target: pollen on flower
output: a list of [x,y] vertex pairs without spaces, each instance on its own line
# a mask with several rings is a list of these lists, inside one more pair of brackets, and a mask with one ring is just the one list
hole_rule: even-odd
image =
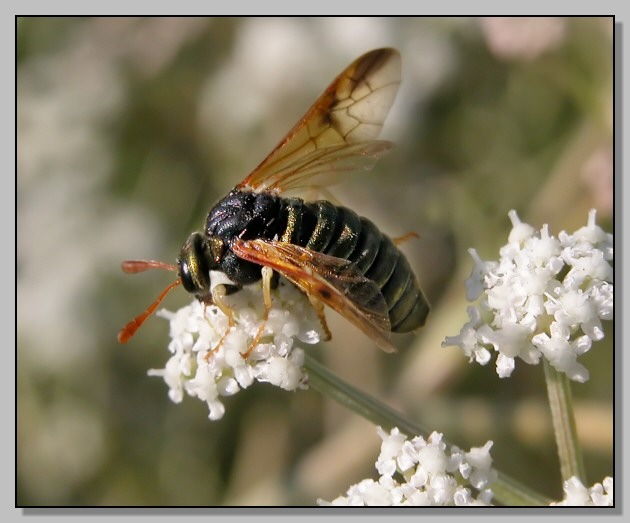
[[[232,308],[235,326],[230,327],[228,317],[215,305],[205,305],[196,300],[175,312],[160,310],[157,315],[169,320],[171,340],[167,348],[171,354],[163,369],[150,369],[148,375],[162,377],[169,388],[169,398],[176,403],[181,402],[186,394],[207,402],[210,420],[223,418],[225,408],[222,398],[233,395],[257,381],[269,383],[287,390],[306,388],[307,376],[303,371],[304,353],[299,345],[317,343],[321,336],[321,326],[316,314],[306,297],[292,285],[281,278],[279,285],[272,292],[272,306],[257,346],[251,347],[264,318],[264,303],[260,284],[249,285],[225,298],[226,303]],[[242,356],[253,348],[246,359]]]
[[511,376],[517,358],[529,364],[537,364],[544,356],[557,371],[566,373],[573,380],[583,382],[588,379],[588,370],[577,362],[577,357],[590,349],[593,342],[604,338],[602,322],[613,318],[613,237],[596,225],[594,209],[589,213],[587,225],[572,234],[561,231],[556,239],[545,224],[539,231],[521,221],[513,209],[508,214],[513,226],[506,245],[501,248],[499,261],[483,261],[474,249],[469,250],[474,262],[472,273],[466,283],[467,299],[473,303],[468,309],[469,321],[462,328],[459,335],[446,337],[441,346],[459,346],[470,359],[482,364],[487,364],[492,353],[497,354],[496,365],[497,373],[502,377]]
[[491,466],[490,448],[493,442],[487,442],[483,447],[473,448],[467,453],[454,446],[449,448],[442,440],[442,434],[434,432],[427,438],[417,436],[410,440],[396,428],[387,433],[379,427],[377,431],[382,440],[381,452],[376,462],[376,468],[380,475],[379,480],[366,479],[350,487],[344,496],[340,496],[331,501],[318,500],[319,505],[370,506],[458,506],[491,505],[492,493],[489,487],[497,478],[497,473]]

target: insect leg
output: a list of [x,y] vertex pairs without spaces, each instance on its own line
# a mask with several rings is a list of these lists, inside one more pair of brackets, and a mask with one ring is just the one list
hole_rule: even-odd
[[396,238],[392,238],[392,242],[396,245],[399,245],[413,238],[418,239],[419,235],[414,232],[410,232]]
[[226,288],[222,283],[213,287],[211,291],[212,302],[228,317],[229,326],[231,327],[235,325],[233,317],[233,310],[227,305],[223,299],[227,294]]
[[315,310],[321,325],[324,332],[325,337],[323,341],[329,341],[332,337],[331,333],[328,327],[325,316],[325,307],[323,303],[316,298],[310,294],[307,294],[309,300],[314,309]]
[[205,311],[205,305],[212,303],[216,305],[227,317],[229,326],[215,347],[205,355],[206,362],[209,362],[210,357],[219,350],[227,336],[230,333],[231,329],[235,324],[233,317],[233,310],[227,305],[223,299],[227,294],[225,286],[221,284],[214,286],[211,290],[211,299],[206,302],[204,300],[204,313]]
[[272,280],[274,272],[270,267],[264,266],[262,269],[262,280],[263,298],[265,306],[265,321],[268,315],[268,314],[271,309],[272,305],[271,296],[271,288]]
[[262,335],[272,306],[271,289],[272,280],[274,272],[270,267],[263,266],[262,271],[262,280],[263,300],[265,309],[263,319],[253,340],[245,353],[241,353],[242,359],[247,359],[259,341]]
[[206,363],[209,363],[212,356],[214,354],[219,350],[228,335],[231,331],[231,327],[228,327],[228,328],[223,335],[215,347],[211,350],[206,353],[204,357]]

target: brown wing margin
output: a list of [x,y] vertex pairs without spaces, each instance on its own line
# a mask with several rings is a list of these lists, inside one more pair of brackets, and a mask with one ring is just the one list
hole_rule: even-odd
[[[338,76],[276,147],[238,187],[252,189],[256,191],[271,190],[280,191],[308,186],[324,186],[338,181],[338,173],[356,169],[360,167],[367,169],[383,154],[391,148],[390,142],[376,140],[396,96],[401,79],[401,56],[394,48],[375,49],[359,57]],[[335,175],[324,179],[319,175],[331,173]]]
[[380,348],[387,352],[396,352],[389,339],[391,329],[387,306],[385,300],[376,284],[363,276],[357,267],[347,260],[326,255],[293,244],[260,240],[236,240],[231,247],[232,251],[242,259],[272,268],[290,281],[302,291],[333,309],[364,332],[377,343]]

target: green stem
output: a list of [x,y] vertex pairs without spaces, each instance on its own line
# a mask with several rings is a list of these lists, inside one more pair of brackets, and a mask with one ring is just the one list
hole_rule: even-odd
[[578,441],[574,415],[570,381],[564,373],[557,372],[546,359],[543,359],[546,382],[552,420],[559,456],[561,474],[564,482],[575,475],[584,484],[586,484],[585,472],[582,455]]
[[[340,379],[310,356],[305,355],[305,368],[309,376],[309,386],[386,430],[390,430],[395,427],[410,437],[421,435],[425,437],[429,437],[429,432],[378,400],[357,389]],[[517,481],[499,472],[498,478],[491,486],[495,499],[505,506],[548,506],[551,501],[521,484]]]

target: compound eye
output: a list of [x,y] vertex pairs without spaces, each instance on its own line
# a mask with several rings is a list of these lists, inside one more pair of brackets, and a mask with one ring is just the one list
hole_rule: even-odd
[[204,295],[208,293],[210,284],[209,279],[209,271],[206,263],[202,238],[199,233],[193,233],[187,240],[182,248],[178,264],[183,287],[189,292],[196,295]]
[[182,261],[178,260],[180,276],[184,289],[190,293],[195,293],[197,289],[196,288],[192,277],[191,276],[187,260],[183,259]]

